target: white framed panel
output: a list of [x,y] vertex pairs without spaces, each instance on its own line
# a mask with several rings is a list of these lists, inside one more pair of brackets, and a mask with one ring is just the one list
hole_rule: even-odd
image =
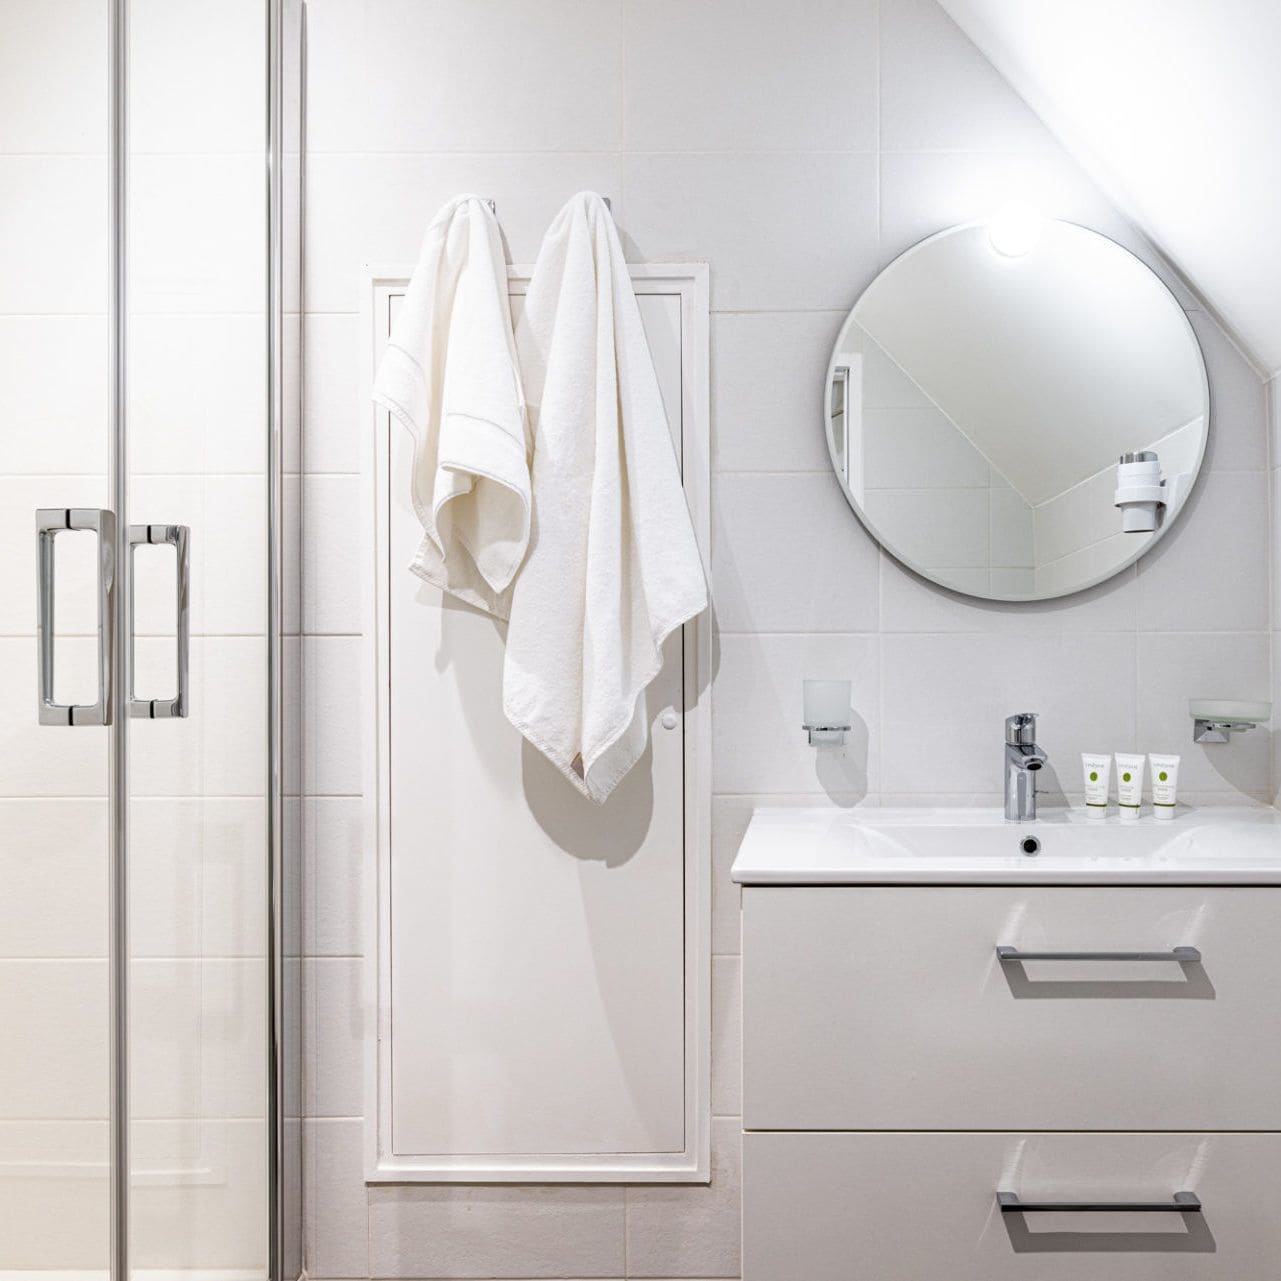
[[[710,622],[706,614],[671,638],[665,668],[650,690],[651,750],[603,808],[585,801],[506,723],[501,711],[502,626],[422,583],[405,567],[420,535],[408,501],[409,436],[369,399],[374,372],[412,268],[368,268],[362,292],[360,419],[371,427],[362,447],[365,499],[366,956],[365,1178],[374,1182],[705,1182],[710,1176]],[[688,504],[706,569],[710,545],[708,339],[708,269],[704,263],[631,267],[677,447]],[[508,269],[514,311],[519,311],[531,269]]]

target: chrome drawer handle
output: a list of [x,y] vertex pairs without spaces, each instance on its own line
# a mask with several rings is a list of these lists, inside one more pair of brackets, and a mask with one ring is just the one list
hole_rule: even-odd
[[1169,1201],[1086,1201],[1076,1202],[1022,1201],[1017,1193],[1009,1191],[997,1191],[996,1196],[999,1207],[1003,1213],[1046,1212],[1200,1212],[1203,1207],[1199,1197],[1192,1191],[1177,1191]]
[[995,949],[998,960],[1003,962],[1044,961],[1064,961],[1159,962],[1196,963],[1201,961],[1202,955],[1198,948],[1191,946],[1181,946],[1165,951],[1024,951],[1014,947],[999,945]]

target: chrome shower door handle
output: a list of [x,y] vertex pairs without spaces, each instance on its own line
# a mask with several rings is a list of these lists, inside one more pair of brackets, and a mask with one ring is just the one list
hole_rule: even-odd
[[[114,512],[104,509],[61,508],[36,510],[36,525],[38,548],[38,605],[37,628],[38,669],[38,720],[41,725],[106,725],[110,723],[114,638],[114,595],[116,588],[116,524]],[[54,697],[55,668],[55,590],[56,564],[54,544],[57,534],[67,530],[95,532],[97,539],[97,658],[98,672],[97,701],[92,704],[58,704]]]
[[175,548],[176,571],[176,692],[173,697],[148,699],[137,696],[135,684],[135,646],[132,599],[130,603],[129,694],[129,713],[131,717],[154,719],[185,718],[189,712],[188,680],[189,676],[190,623],[189,604],[190,564],[189,560],[190,530],[188,526],[171,524],[129,525],[128,538],[130,556],[138,545],[171,545]]

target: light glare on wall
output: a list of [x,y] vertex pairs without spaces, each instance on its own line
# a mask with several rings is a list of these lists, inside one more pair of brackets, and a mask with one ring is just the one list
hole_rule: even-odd
[[1043,214],[1034,206],[1024,201],[1012,201],[1001,207],[990,219],[988,225],[989,238],[994,251],[1006,257],[1021,257],[1030,252],[1040,240],[1044,222]]

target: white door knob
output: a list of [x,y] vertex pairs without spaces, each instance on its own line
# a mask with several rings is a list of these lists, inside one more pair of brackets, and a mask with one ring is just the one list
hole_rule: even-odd
[[669,708],[663,711],[660,718],[663,728],[670,730],[675,729],[678,724],[678,715],[673,709]]

